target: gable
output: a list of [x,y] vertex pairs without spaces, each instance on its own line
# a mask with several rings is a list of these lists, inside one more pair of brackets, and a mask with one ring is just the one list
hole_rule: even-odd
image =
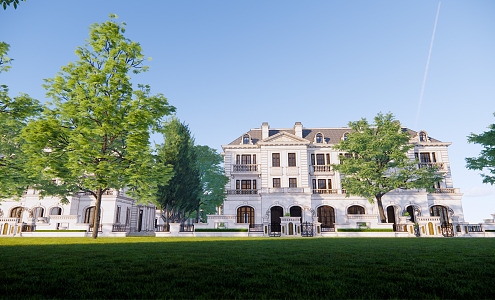
[[310,143],[309,141],[303,138],[298,137],[290,133],[286,132],[281,132],[277,134],[264,139],[265,140],[261,140],[258,144],[265,145],[305,145]]

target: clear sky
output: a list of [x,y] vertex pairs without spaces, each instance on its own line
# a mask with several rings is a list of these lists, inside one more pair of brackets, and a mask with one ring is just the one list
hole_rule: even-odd
[[467,134],[483,132],[495,119],[495,0],[464,1],[442,0],[420,114],[416,120],[420,95],[439,0],[396,1],[362,0],[334,1],[246,0],[104,1],[28,0],[15,9],[0,10],[0,40],[11,44],[9,56],[15,59],[10,72],[0,75],[0,82],[9,86],[11,97],[22,91],[44,102],[43,79],[54,77],[61,67],[76,59],[74,49],[85,44],[91,23],[107,21],[109,13],[116,13],[127,25],[126,36],[140,43],[146,56],[151,57],[150,71],[135,78],[135,82],[150,84],[154,93],[163,93],[176,108],[178,117],[188,123],[198,143],[219,149],[253,127],[258,129],[265,120],[273,128],[292,128],[297,120],[307,127],[342,127],[363,117],[370,120],[379,112],[392,112],[406,126],[414,130],[426,130],[431,137],[453,143],[449,148],[454,185],[464,193],[463,204],[466,221],[477,223],[495,213],[495,187],[482,184],[478,173],[465,169],[465,157],[476,156],[481,148],[467,143]]

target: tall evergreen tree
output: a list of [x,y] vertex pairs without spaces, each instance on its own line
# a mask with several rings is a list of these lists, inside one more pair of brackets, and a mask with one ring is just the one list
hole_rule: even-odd
[[[175,110],[162,94],[150,95],[150,86],[140,84],[136,90],[131,82],[130,73],[137,74],[147,70],[139,43],[130,40],[124,36],[125,23],[117,23],[114,15],[110,15],[111,21],[93,24],[90,28],[90,36],[85,46],[77,48],[76,54],[80,60],[63,67],[55,78],[46,80],[47,95],[54,102],[45,107],[43,117],[29,124],[24,131],[24,136],[28,142],[26,149],[30,154],[30,164],[34,170],[48,178],[58,178],[62,183],[57,193],[60,197],[65,198],[81,191],[89,192],[96,200],[96,206],[93,224],[93,238],[97,238],[102,194],[109,189],[130,188],[129,193],[140,200],[151,199],[157,185],[164,184],[169,179],[170,171],[162,164],[156,163],[149,141],[150,132],[160,129],[163,118]],[[37,189],[47,189],[44,185]]]
[[414,148],[414,145],[409,143],[411,137],[408,132],[401,129],[400,123],[394,120],[394,116],[390,113],[385,115],[379,113],[375,118],[375,124],[369,124],[366,119],[348,123],[352,130],[348,135],[347,139],[340,142],[333,147],[348,154],[340,157],[340,164],[333,164],[332,167],[342,175],[342,188],[346,190],[348,194],[356,195],[366,198],[372,203],[376,201],[381,222],[387,222],[383,207],[382,198],[385,194],[395,189],[426,189],[432,192],[434,183],[443,179],[437,168],[418,168],[418,161],[410,160],[407,154],[410,149]]
[[196,163],[197,158],[194,149],[194,142],[189,129],[187,125],[180,122],[177,118],[173,117],[166,124],[163,131],[164,137],[164,144],[158,149],[158,157],[160,162],[165,166],[172,166],[173,170],[173,175],[168,184],[159,186],[156,201],[163,212],[163,217],[168,225],[169,221],[177,222],[183,222],[189,218],[191,214],[195,211],[199,203],[201,190],[199,173]]

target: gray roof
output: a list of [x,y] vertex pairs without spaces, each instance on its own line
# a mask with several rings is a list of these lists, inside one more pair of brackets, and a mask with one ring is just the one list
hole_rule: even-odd
[[[322,133],[324,137],[327,144],[335,144],[339,142],[344,134],[344,133],[353,131],[347,127],[343,127],[341,128],[303,128],[302,133],[302,137],[308,141],[313,142],[316,134],[318,133]],[[253,144],[257,144],[261,139],[262,132],[260,128],[255,128],[257,129],[252,129],[245,133],[244,133],[228,145],[237,145],[241,144],[242,138],[246,133],[250,135]],[[286,132],[291,134],[295,134],[295,129],[269,129],[269,136],[275,135],[281,132]],[[416,136],[418,132],[407,128],[403,128],[402,130],[408,131],[411,137]],[[428,137],[431,142],[440,142],[439,140],[429,137]]]

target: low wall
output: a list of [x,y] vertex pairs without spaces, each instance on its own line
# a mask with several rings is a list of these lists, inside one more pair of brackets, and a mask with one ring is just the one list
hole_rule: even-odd
[[81,232],[61,231],[54,231],[52,232],[22,232],[21,235],[23,237],[90,237],[92,233],[88,232]]

